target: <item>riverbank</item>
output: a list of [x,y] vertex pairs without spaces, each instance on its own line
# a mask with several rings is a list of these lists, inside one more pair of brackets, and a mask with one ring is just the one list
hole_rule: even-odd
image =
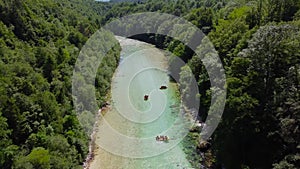
[[[95,142],[97,130],[98,124],[99,121],[97,120],[93,128],[93,131],[91,135],[90,135],[89,152],[83,165],[83,169],[88,169],[90,168],[90,164],[93,162],[95,155],[96,152],[98,148],[99,148]],[[111,107],[105,106],[98,110],[98,114],[96,115],[97,117],[95,118],[99,119],[99,117],[104,116],[107,111],[109,111],[109,108]]]

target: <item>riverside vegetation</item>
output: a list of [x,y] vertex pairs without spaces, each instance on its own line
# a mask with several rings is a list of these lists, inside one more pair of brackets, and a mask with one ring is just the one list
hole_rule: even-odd
[[[58,168],[56,169],[81,168],[88,151],[89,130],[80,125],[73,107],[71,79],[74,65],[80,50],[90,36],[104,24],[116,18],[138,12],[157,11],[182,17],[194,24],[206,34],[217,50],[226,72],[227,101],[222,120],[212,137],[210,150],[202,155],[197,148],[198,133],[190,133],[184,142],[193,143],[186,151],[191,154],[198,155],[192,164],[196,168],[200,164],[210,168],[221,168],[240,169],[257,168],[292,169],[300,167],[300,120],[300,30],[300,2],[295,0],[178,0],[150,0],[115,3],[96,2],[92,0],[0,0],[0,148],[0,168],[37,169]],[[209,78],[204,66],[194,52],[179,41],[162,35],[144,34],[131,37],[156,45],[159,48],[168,50],[186,62],[186,66],[181,68],[182,72],[189,66],[198,82],[200,102],[199,120],[205,121],[210,104],[211,92]],[[100,65],[96,79],[96,94],[99,106],[105,102],[105,95],[109,91],[111,79],[119,60],[120,46],[115,46]],[[185,83],[184,79],[188,79],[184,73],[180,73],[181,84]],[[82,95],[86,94],[82,89]]]

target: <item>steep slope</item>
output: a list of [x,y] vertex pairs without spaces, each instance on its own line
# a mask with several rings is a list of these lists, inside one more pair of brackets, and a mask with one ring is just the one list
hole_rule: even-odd
[[[93,5],[94,1],[83,1],[29,0],[25,1],[17,0],[5,0],[0,2],[0,98],[0,124],[1,128],[0,137],[0,168],[46,168],[80,168],[88,150],[88,135],[78,121],[73,106],[71,92],[71,78],[75,61],[81,48],[85,42],[99,27],[96,23],[98,14],[89,9]],[[105,65],[111,68],[112,72],[103,73],[97,77],[103,79],[97,92],[99,96],[99,105],[108,88],[113,71],[117,64],[119,50],[117,46],[110,53],[100,67],[99,73]]]

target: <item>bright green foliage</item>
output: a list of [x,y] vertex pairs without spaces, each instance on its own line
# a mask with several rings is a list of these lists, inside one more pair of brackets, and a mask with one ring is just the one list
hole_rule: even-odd
[[232,59],[234,52],[235,47],[239,44],[241,40],[249,29],[249,25],[246,21],[247,14],[251,9],[252,8],[244,6],[246,7],[241,7],[234,10],[228,15],[227,19],[219,19],[216,26],[215,27],[215,31],[212,31],[209,35],[210,38],[216,49],[219,53],[219,55],[223,62],[227,65],[229,65]]
[[24,157],[20,157],[16,162],[14,168],[17,169],[32,169],[30,168],[39,169],[50,169],[50,160],[49,151],[44,149],[45,148],[38,147],[34,149],[33,149],[30,154]]
[[212,28],[213,24],[213,10],[210,8],[205,8],[201,7],[203,8],[198,8],[191,11],[187,16],[187,20],[191,22],[196,26],[199,28],[201,28],[204,33],[208,33]]
[[[77,168],[82,165],[88,151],[88,135],[79,122],[75,113],[71,93],[71,79],[73,72],[73,67],[80,51],[85,42],[100,26],[94,23],[102,18],[96,18],[97,14],[91,9],[100,9],[105,5],[99,4],[95,8],[95,2],[91,0],[87,1],[75,0],[70,1],[42,0],[14,1],[4,0],[0,2],[0,127],[0,168],[39,168],[44,169],[51,168],[64,169]],[[106,83],[97,86],[97,92],[101,93],[98,98],[100,106],[110,86],[110,79],[118,62],[119,48],[115,46],[107,57],[112,59],[103,63],[99,69],[107,71],[98,76],[105,79]]]

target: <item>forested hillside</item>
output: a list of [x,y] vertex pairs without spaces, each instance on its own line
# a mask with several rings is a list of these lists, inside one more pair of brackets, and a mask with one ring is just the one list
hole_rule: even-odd
[[[195,148],[192,163],[196,169],[200,163],[208,168],[244,169],[253,168],[295,169],[300,167],[300,42],[300,2],[296,0],[189,0],[152,0],[132,2],[110,3],[97,2],[90,0],[0,0],[0,168],[30,169],[35,168],[45,169],[49,168],[66,169],[81,168],[88,151],[89,138],[85,128],[80,125],[75,112],[72,99],[72,84],[71,80],[74,65],[80,50],[90,36],[103,25],[116,18],[138,12],[157,11],[182,17],[194,24],[206,34],[218,52],[226,72],[227,101],[222,120],[212,137],[211,146],[207,151],[201,152]],[[168,50],[186,62],[193,72],[198,83],[200,94],[200,105],[199,119],[205,121],[210,104],[211,95],[210,82],[204,66],[192,50],[179,41],[160,35],[145,34],[132,37],[155,45],[160,48]],[[120,46],[115,46],[99,68],[96,81],[98,105],[103,103],[110,86],[111,78],[119,60]],[[198,133],[190,133],[187,137],[197,144]]]
[[[109,6],[100,5],[94,6],[94,1],[64,0],[0,0],[0,7],[0,106],[0,168],[4,169],[15,168],[23,169],[36,168],[45,169],[50,168],[65,169],[82,168],[82,164],[88,152],[88,135],[80,125],[73,107],[71,78],[73,73],[73,67],[78,56],[80,50],[87,40],[99,27],[101,16]],[[110,79],[117,64],[120,49],[116,48],[107,58],[107,62],[102,63],[99,72],[103,72],[103,67],[110,67],[112,71],[105,74],[99,74],[97,78],[101,78],[101,83],[96,84],[100,87],[97,92],[100,106],[110,86]]]

